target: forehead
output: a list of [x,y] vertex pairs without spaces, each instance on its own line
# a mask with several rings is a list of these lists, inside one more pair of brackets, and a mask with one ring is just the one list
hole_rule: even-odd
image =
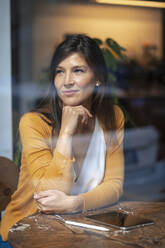
[[73,65],[74,66],[84,65],[88,66],[87,62],[83,54],[76,52],[69,54],[68,56],[63,59],[62,59],[58,65],[59,66]]

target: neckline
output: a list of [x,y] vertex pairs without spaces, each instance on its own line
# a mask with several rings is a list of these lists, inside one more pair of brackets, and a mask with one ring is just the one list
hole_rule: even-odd
[[77,176],[75,171],[75,177],[77,178],[74,179],[74,183],[76,183],[78,179],[79,178],[84,164],[86,160],[86,158],[88,155],[91,144],[95,133],[96,133],[97,128],[98,130],[99,124],[97,117],[96,116],[95,121],[94,130],[93,130],[90,140],[86,154],[80,168],[78,166],[78,171]]

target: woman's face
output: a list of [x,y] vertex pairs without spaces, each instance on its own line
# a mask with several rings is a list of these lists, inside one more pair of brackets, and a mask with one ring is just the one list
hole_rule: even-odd
[[90,107],[91,97],[93,93],[96,82],[95,76],[92,70],[87,63],[84,58],[80,53],[74,53],[70,54],[70,55],[60,62],[56,69],[56,75],[54,79],[54,83],[57,90],[58,95],[62,101],[64,105],[74,106],[83,105],[86,107]]

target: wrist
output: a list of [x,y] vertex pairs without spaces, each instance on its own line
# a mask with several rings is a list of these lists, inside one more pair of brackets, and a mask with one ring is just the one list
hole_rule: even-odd
[[57,140],[56,146],[56,150],[62,154],[66,157],[70,159],[72,159],[73,156],[72,151],[72,137],[67,136],[69,135],[60,134]]
[[72,139],[72,135],[65,132],[61,132],[60,131],[59,136],[60,139],[64,139],[71,140]]
[[72,205],[71,203],[72,207],[72,212],[78,212],[83,210],[84,202],[84,200],[82,196],[78,195],[76,196],[71,196]]

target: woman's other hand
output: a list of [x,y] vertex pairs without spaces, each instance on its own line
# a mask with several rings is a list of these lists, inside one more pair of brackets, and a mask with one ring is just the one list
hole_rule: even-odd
[[49,190],[47,191],[43,191],[37,194],[34,194],[34,198],[36,201],[39,211],[46,213],[65,213],[81,211],[83,208],[83,198],[80,196],[69,196],[64,193],[64,192],[57,190]]
[[62,116],[62,121],[61,125],[60,136],[62,135],[70,137],[74,135],[77,129],[79,123],[86,124],[87,124],[89,118],[92,118],[92,116],[88,109],[81,105],[77,106],[65,106],[63,107]]

